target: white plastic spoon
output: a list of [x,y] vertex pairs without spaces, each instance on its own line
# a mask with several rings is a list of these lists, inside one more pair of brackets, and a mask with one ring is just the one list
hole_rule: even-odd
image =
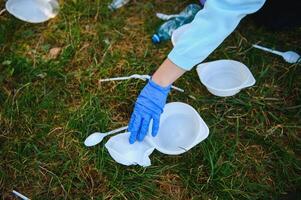
[[93,133],[86,138],[85,143],[84,141],[85,146],[89,147],[94,146],[100,143],[103,139],[105,137],[109,135],[117,133],[128,129],[128,126],[124,126],[126,127],[122,127],[111,131],[106,133],[102,133],[98,132]]
[[299,62],[300,58],[300,55],[293,51],[291,51],[283,52],[270,49],[262,46],[256,45],[255,44],[253,45],[252,46],[258,49],[260,49],[264,51],[272,53],[283,57],[284,60],[289,63],[295,63]]

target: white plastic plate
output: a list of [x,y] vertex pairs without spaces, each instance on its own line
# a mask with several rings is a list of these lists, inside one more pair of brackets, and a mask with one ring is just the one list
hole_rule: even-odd
[[39,23],[47,21],[47,20],[56,16],[58,12],[59,6],[56,0],[8,0],[6,3],[6,8],[8,12],[17,18],[24,21],[32,23]]

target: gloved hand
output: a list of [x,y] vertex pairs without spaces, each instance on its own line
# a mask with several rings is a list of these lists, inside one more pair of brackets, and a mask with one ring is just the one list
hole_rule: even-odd
[[159,127],[160,120],[160,116],[166,103],[166,100],[171,87],[172,86],[162,87],[150,79],[147,85],[143,89],[138,97],[130,120],[129,127],[129,132],[131,132],[129,140],[130,144],[133,144],[136,140],[143,141],[148,131],[151,120],[153,120],[152,135],[154,137],[157,135]]

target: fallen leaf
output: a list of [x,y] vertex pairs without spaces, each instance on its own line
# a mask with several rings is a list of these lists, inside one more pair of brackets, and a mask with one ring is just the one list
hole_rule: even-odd
[[61,50],[61,48],[59,47],[53,47],[55,48],[51,48],[49,52],[49,55],[48,55],[50,59],[56,59],[58,56]]

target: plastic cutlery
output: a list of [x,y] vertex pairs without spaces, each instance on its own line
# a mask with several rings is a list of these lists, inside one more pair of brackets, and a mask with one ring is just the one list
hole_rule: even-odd
[[293,51],[289,51],[283,52],[275,50],[270,49],[262,46],[256,45],[255,44],[253,45],[252,46],[258,49],[260,49],[264,51],[272,53],[283,57],[284,60],[289,63],[296,63],[300,61],[300,55],[297,53]]
[[[140,79],[145,81],[151,78],[152,77],[148,75],[144,75],[134,74],[130,76],[120,77],[109,78],[103,79],[101,79],[100,78],[99,83],[103,82],[114,81],[119,81],[131,79]],[[178,87],[172,85],[171,88],[180,92],[184,92],[184,90]]]
[[122,127],[111,131],[106,133],[102,133],[98,132],[93,133],[86,138],[85,143],[84,141],[85,146],[89,147],[94,146],[100,143],[103,139],[105,137],[109,135],[111,135],[128,129],[128,126],[124,126],[126,127]]

